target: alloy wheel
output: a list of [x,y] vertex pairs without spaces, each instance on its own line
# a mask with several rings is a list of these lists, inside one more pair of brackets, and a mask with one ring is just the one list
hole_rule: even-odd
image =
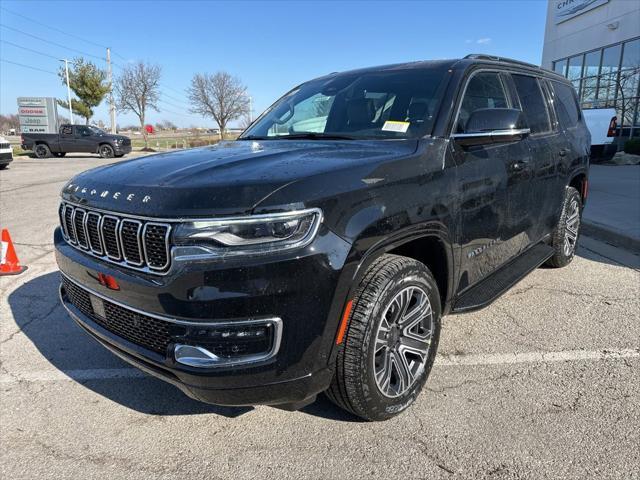
[[573,198],[569,206],[565,222],[564,252],[564,255],[568,257],[572,255],[575,249],[577,241],[580,222],[580,209],[578,200]]
[[433,328],[433,311],[427,294],[423,289],[416,286],[405,287],[396,295],[385,309],[375,337],[374,366],[375,380],[378,388],[383,395],[391,398],[401,396],[413,386],[424,369],[428,356]]

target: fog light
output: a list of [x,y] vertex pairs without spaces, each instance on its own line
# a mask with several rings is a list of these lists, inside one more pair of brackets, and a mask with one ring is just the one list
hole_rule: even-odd
[[176,362],[193,367],[206,368],[253,363],[267,360],[276,355],[280,345],[282,320],[278,318],[273,319],[244,321],[215,325],[192,326],[180,339],[181,343],[177,343],[174,348],[174,354]]

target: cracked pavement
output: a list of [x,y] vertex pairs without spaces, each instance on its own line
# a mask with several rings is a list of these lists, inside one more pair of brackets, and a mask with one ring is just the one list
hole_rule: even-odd
[[57,219],[57,193],[67,179],[77,172],[106,163],[95,156],[47,160],[19,159],[0,175],[0,224],[10,229],[20,260],[30,268],[18,277],[0,277],[0,472],[4,479],[81,478],[300,479],[310,478],[487,479],[599,478],[640,479],[640,257],[583,236],[575,262],[563,270],[539,268],[491,306],[482,311],[445,318],[440,345],[441,357],[417,402],[400,417],[384,423],[363,423],[339,410],[323,398],[298,413],[267,407],[233,409],[196,403],[168,384],[135,372],[84,334],[67,316],[57,300],[58,279],[50,241]]

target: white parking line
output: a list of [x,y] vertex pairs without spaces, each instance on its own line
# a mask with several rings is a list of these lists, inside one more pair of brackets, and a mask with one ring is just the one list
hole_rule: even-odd
[[[551,352],[536,352],[485,354],[438,355],[435,364],[441,366],[472,366],[562,362],[614,360],[632,358],[640,358],[640,347],[633,349],[621,349],[613,350],[605,349],[596,351],[574,350]],[[27,372],[0,375],[0,384],[9,384],[23,382],[55,382],[69,380],[81,381],[140,378],[147,376],[142,372],[133,368],[121,368],[119,369],[95,369],[69,370],[65,372],[54,370]]]
[[539,363],[605,360],[611,360],[627,358],[636,358],[640,357],[640,347],[633,349],[606,349],[595,351],[575,350],[571,350],[552,352],[530,352],[518,353],[482,354],[438,355],[435,364],[443,366],[462,365],[495,365],[506,364]]

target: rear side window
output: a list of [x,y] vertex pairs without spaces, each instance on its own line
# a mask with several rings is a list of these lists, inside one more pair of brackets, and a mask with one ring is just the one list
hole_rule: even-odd
[[470,80],[468,84],[459,110],[457,126],[456,132],[463,132],[469,118],[474,111],[479,109],[496,108],[508,108],[507,98],[504,87],[498,73],[489,72],[475,74]]
[[547,132],[551,130],[551,124],[549,114],[545,100],[538,81],[535,77],[524,75],[513,74],[512,76],[522,108],[532,134]]
[[72,133],[72,128],[70,125],[66,125],[61,128],[61,134],[66,135],[71,135]]
[[552,83],[555,94],[555,105],[557,114],[561,124],[563,127],[568,128],[576,126],[580,117],[579,110],[573,90],[570,86],[554,81]]

